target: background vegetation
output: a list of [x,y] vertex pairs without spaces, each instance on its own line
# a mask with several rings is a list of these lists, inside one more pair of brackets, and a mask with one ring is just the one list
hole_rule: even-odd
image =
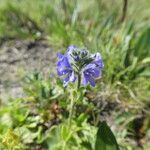
[[[103,73],[102,79],[98,80],[96,89],[89,89],[82,95],[82,99],[86,99],[84,105],[86,109],[92,110],[88,115],[94,114],[97,118],[101,113],[111,125],[121,149],[129,150],[140,149],[149,150],[150,132],[150,59],[150,0],[128,0],[127,10],[123,9],[125,1],[111,0],[95,0],[91,1],[85,0],[15,0],[0,0],[0,43],[14,39],[21,39],[38,40],[43,39],[48,41],[55,51],[64,51],[68,45],[73,44],[83,47],[87,47],[92,52],[99,51],[102,55],[105,66]],[[51,83],[51,79],[44,79],[40,73],[35,72],[26,76],[24,80],[24,89],[26,97],[19,99],[15,99],[10,98],[6,103],[1,97],[0,102],[0,149],[10,149],[12,146],[15,149],[52,149],[51,145],[55,145],[66,139],[58,139],[59,131],[63,127],[62,137],[65,137],[66,132],[72,132],[65,129],[65,125],[59,128],[53,130],[53,126],[57,125],[61,122],[63,117],[67,117],[67,110],[65,110],[68,103],[67,96],[64,92],[61,81],[56,78]],[[89,126],[85,120],[89,117],[86,117],[82,121],[81,115],[74,123],[74,131],[78,130],[78,124],[81,118],[81,126],[94,133],[81,133],[87,135],[87,139],[82,139],[80,142],[77,134],[70,134],[70,144],[72,149],[82,141],[88,141],[96,133],[95,129],[91,130],[92,126]],[[92,123],[95,124],[93,117],[91,117]],[[76,140],[76,145],[71,144]],[[108,116],[102,113],[107,112]],[[111,117],[108,112],[110,111]],[[79,149],[83,149],[81,146]],[[87,98],[89,102],[87,103]]]

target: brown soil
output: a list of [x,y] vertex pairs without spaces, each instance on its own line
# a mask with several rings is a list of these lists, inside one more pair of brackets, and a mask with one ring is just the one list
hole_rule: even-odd
[[21,85],[22,83],[21,81],[25,74],[36,70],[41,72],[48,77],[49,73],[49,69],[50,71],[54,70],[54,65],[56,56],[54,51],[48,43],[47,41],[43,40],[32,41],[18,40],[12,40],[10,41],[6,41],[1,44],[0,49],[0,97],[3,98],[13,97],[12,98],[20,97],[24,94],[23,93]]

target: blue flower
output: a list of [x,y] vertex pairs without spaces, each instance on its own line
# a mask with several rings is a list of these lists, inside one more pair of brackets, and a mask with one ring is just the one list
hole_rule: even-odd
[[64,81],[64,86],[67,86],[69,82],[74,82],[76,79],[74,71],[72,68],[72,66],[70,64],[67,56],[60,53],[57,54],[59,61],[58,59],[57,66],[57,74],[60,76],[65,76]]
[[[64,55],[59,53],[58,55],[57,70],[57,74],[64,77],[64,86],[67,86],[69,82],[75,82],[77,78],[77,77],[81,78],[82,83],[84,86],[88,84],[92,85],[90,86],[95,86],[95,79],[101,76],[101,71],[104,67],[104,66],[100,53],[92,54],[90,54],[88,50],[83,48],[81,49],[77,48],[75,45],[70,45],[67,49],[67,51]],[[80,83],[77,84],[80,85]],[[80,81],[79,79],[78,82]]]
[[87,65],[83,68],[82,75],[82,83],[85,87],[89,82],[90,84],[90,85],[94,87],[95,85],[95,78],[98,78],[101,74],[101,70],[96,64],[92,64],[92,63]]

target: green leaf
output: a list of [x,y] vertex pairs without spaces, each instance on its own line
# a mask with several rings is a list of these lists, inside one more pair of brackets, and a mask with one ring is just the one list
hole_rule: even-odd
[[108,126],[106,122],[101,122],[99,126],[99,128],[97,134],[95,146],[95,150],[119,150],[119,147],[116,140],[114,135],[113,134],[111,130]]
[[141,35],[138,40],[136,44],[135,45],[135,56],[137,56],[141,59],[146,58],[144,57],[149,57],[150,55],[150,28],[147,28]]
[[139,74],[139,76],[144,77],[150,77],[150,71],[146,70],[148,71],[145,71]]

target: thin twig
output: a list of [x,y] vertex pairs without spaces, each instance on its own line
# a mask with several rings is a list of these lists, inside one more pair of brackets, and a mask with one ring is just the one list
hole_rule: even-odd
[[123,5],[122,14],[122,18],[121,16],[120,22],[123,22],[125,20],[127,12],[128,0],[123,0]]

